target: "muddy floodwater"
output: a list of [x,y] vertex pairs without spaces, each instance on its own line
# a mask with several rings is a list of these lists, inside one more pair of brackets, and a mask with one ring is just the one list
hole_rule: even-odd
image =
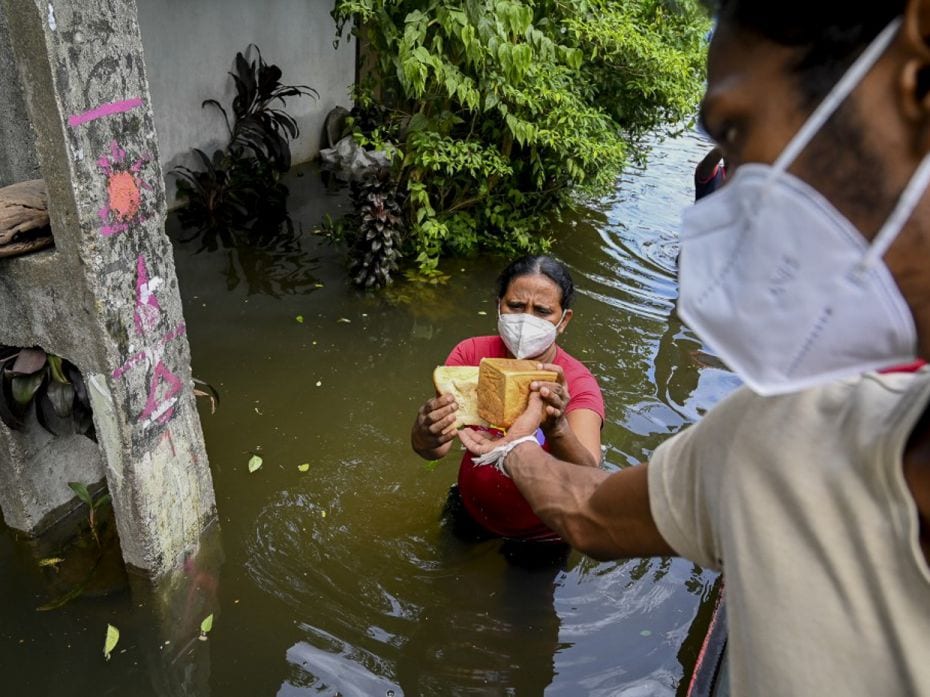
[[[117,574],[56,609],[36,611],[75,584],[36,562],[48,553],[4,528],[0,532],[0,669],[3,695],[155,695],[388,697],[516,695],[640,697],[682,694],[709,619],[717,576],[681,559],[655,558],[602,563],[573,552],[562,564],[529,563],[499,541],[464,543],[440,521],[441,506],[458,470],[457,454],[433,465],[417,458],[409,448],[409,429],[418,406],[431,394],[431,371],[461,338],[495,332],[494,278],[505,260],[482,258],[443,263],[450,280],[442,286],[397,285],[383,294],[365,296],[347,285],[342,252],[312,235],[325,213],[337,214],[348,205],[345,190],[327,190],[314,166],[305,166],[288,177],[299,239],[274,251],[202,251],[197,241],[179,241],[174,249],[196,377],[215,385],[222,398],[215,415],[203,399],[199,405],[217,496],[219,529],[171,583],[156,589]],[[612,470],[645,460],[661,441],[693,421],[738,384],[674,315],[678,215],[693,198],[692,170],[708,146],[688,134],[655,144],[644,167],[630,167],[611,196],[584,208],[559,225],[553,253],[570,267],[579,290],[573,321],[560,344],[590,367],[604,391],[608,417],[602,435],[606,466]],[[106,624],[120,628],[120,641],[109,662],[102,657]],[[213,628],[199,641],[199,624],[211,612]],[[250,475],[246,463],[257,454],[262,467]],[[170,234],[181,239],[174,219]]]

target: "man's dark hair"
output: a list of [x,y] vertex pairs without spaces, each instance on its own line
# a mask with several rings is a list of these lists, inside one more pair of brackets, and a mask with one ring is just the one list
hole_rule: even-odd
[[511,262],[501,273],[497,280],[497,295],[498,299],[502,298],[513,280],[524,275],[539,274],[545,275],[555,283],[561,290],[561,296],[560,303],[563,309],[567,309],[571,306],[574,296],[574,286],[573,281],[566,267],[560,262],[548,256],[542,255],[536,256],[528,255]]
[[860,3],[844,0],[717,0],[718,22],[733,24],[781,45],[797,47],[800,51],[798,62],[794,67],[803,96],[809,106],[815,105],[824,96],[867,45],[896,17],[904,12],[906,0],[866,0]]

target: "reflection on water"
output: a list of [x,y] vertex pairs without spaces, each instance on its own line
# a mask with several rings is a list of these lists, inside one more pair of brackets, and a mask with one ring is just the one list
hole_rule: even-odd
[[[551,564],[529,565],[501,541],[463,542],[439,519],[448,488],[456,479],[458,455],[431,466],[410,452],[409,429],[416,409],[431,392],[431,370],[462,337],[495,332],[494,278],[506,260],[482,259],[447,262],[450,283],[441,287],[401,284],[380,295],[362,295],[346,283],[343,254],[309,234],[327,212],[337,216],[348,200],[343,192],[325,190],[311,168],[289,180],[296,237],[276,248],[198,252],[197,242],[177,243],[176,260],[196,375],[219,389],[224,400],[215,415],[200,405],[221,525],[224,563],[191,568],[162,615],[154,618],[143,608],[158,604],[139,590],[98,601],[84,598],[42,618],[27,610],[34,591],[11,534],[0,536],[0,591],[18,607],[0,630],[0,655],[14,693],[44,694],[67,679],[84,695],[100,683],[111,691],[133,684],[132,695],[164,694],[168,683],[177,694],[378,696],[537,695],[675,695],[692,664],[712,599],[716,577],[683,560],[658,558],[599,563],[576,554]],[[608,412],[603,435],[606,464],[611,469],[646,459],[662,440],[693,421],[737,384],[674,314],[678,213],[693,197],[691,171],[706,148],[693,137],[658,144],[645,167],[626,172],[615,195],[583,210],[559,230],[554,252],[570,266],[579,290],[574,320],[561,343],[588,364],[602,385]],[[107,664],[99,654],[106,622],[121,625],[121,651]],[[207,642],[198,641],[196,623],[214,605],[217,619]],[[254,452],[263,456],[263,467],[251,475],[245,464]]]

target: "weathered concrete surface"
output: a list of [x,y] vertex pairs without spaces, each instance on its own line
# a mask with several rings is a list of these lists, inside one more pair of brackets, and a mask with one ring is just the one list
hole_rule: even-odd
[[[221,115],[214,108],[200,108],[204,99],[215,98],[227,108],[235,91],[229,74],[237,51],[244,51],[251,42],[259,46],[266,61],[281,66],[284,83],[307,85],[319,91],[319,99],[308,97],[288,100],[286,110],[296,119],[302,133],[291,145],[294,164],[312,159],[319,153],[319,139],[326,114],[336,105],[351,106],[350,87],[355,80],[355,42],[342,41],[334,50],[335,25],[331,15],[333,0],[271,0],[262,3],[249,0],[148,0],[139,4],[139,16],[162,162],[165,173],[178,164],[193,165],[192,147],[210,151],[226,144],[226,129]],[[169,177],[168,198],[170,206],[174,199],[174,176]]]
[[22,181],[39,177],[39,170],[35,146],[35,135],[26,111],[10,40],[8,25],[0,12],[0,187]]
[[[212,483],[193,397],[188,346],[170,243],[164,232],[165,197],[135,4],[132,0],[1,0],[24,85],[26,104],[37,134],[37,154],[49,192],[51,225],[56,241],[56,251],[0,261],[0,344],[24,346],[38,345],[75,362],[88,384],[125,561],[157,575],[174,565],[196,542],[216,511]],[[0,479],[11,470],[0,466]]]
[[105,476],[103,457],[96,443],[84,435],[65,435],[56,438],[40,427],[33,415],[22,432],[11,432],[0,421],[0,441],[6,441],[9,456],[0,479],[4,484],[0,489],[0,509],[7,525],[16,529],[38,533],[44,532],[60,518],[79,505],[68,485],[71,480],[91,485],[102,481]]

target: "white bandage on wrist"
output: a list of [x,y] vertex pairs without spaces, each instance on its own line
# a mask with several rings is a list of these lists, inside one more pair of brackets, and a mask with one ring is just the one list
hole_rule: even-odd
[[492,465],[505,476],[510,477],[509,473],[505,470],[503,465],[505,457],[517,446],[526,442],[533,442],[539,445],[535,434],[518,438],[503,445],[499,446],[479,457],[473,460],[473,464],[477,466]]

